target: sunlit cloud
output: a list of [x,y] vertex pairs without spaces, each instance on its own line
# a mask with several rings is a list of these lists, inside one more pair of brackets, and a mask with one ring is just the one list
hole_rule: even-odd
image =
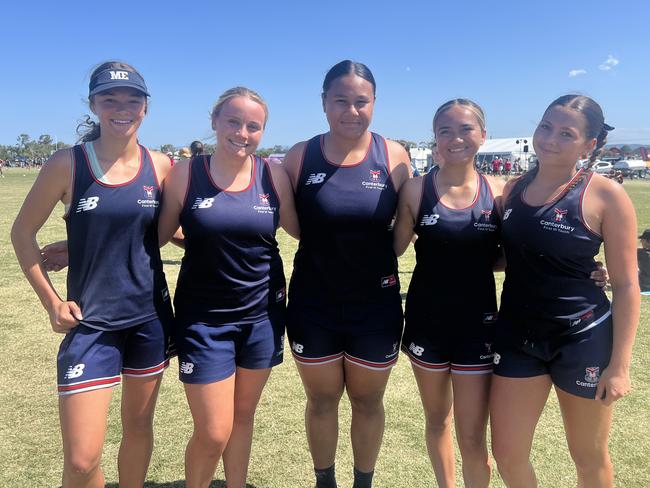
[[599,65],[599,69],[604,71],[608,71],[612,69],[614,66],[618,65],[620,61],[612,55],[608,55],[607,59],[601,64]]
[[587,74],[587,71],[583,69],[574,69],[569,72],[569,77],[574,77]]

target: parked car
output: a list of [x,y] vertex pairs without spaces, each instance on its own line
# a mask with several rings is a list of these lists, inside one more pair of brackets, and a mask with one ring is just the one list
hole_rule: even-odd
[[648,167],[645,161],[641,160],[628,159],[626,160],[621,160],[614,163],[614,168],[621,171],[624,176],[630,178],[647,178],[650,172]]
[[612,163],[606,161],[596,160],[593,166],[592,167],[594,172],[601,174],[609,174],[611,170],[615,169],[614,168],[614,164],[613,166]]

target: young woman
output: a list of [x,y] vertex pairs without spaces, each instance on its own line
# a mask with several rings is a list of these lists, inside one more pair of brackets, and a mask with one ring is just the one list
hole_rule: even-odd
[[456,433],[463,462],[464,486],[487,487],[490,479],[490,466],[486,442],[489,385],[492,368],[492,342],[497,309],[493,269],[500,252],[500,221],[495,200],[502,194],[503,183],[501,179],[478,174],[474,163],[476,154],[486,137],[484,113],[477,104],[468,99],[454,99],[442,105],[435,114],[433,124],[439,162],[445,161],[424,176],[407,181],[401,192],[394,233],[395,253],[402,255],[415,235],[416,264],[406,300],[406,324],[401,347],[410,357],[425,412],[427,449],[440,487],[455,487],[455,467],[451,425],[453,403]]
[[403,146],[368,131],[375,103],[375,80],[366,65],[346,60],[329,69],[323,84],[322,103],[329,125],[328,132],[296,145],[289,151],[283,164],[289,173],[295,194],[301,237],[291,280],[287,327],[293,353],[307,396],[305,418],[308,441],[314,465],[318,487],[335,487],[334,465],[338,434],[338,404],[345,389],[352,405],[351,435],[354,460],[355,488],[369,487],[382,440],[384,424],[383,395],[391,368],[397,359],[402,328],[402,314],[396,258],[392,246],[391,222],[396,211],[397,193],[409,176],[409,161]]
[[[167,364],[168,327],[171,321],[171,307],[158,247],[157,222],[161,183],[170,168],[169,159],[138,144],[137,131],[147,112],[148,91],[143,78],[132,66],[118,62],[106,62],[96,68],[90,77],[89,105],[99,122],[87,121],[91,130],[82,137],[83,143],[71,149],[57,151],[41,170],[17,217],[12,230],[12,241],[21,267],[49,315],[53,331],[64,334],[57,360],[60,417],[64,452],[63,487],[104,487],[104,479],[100,464],[112,387],[123,379],[122,410],[123,436],[118,458],[119,482],[122,487],[143,486],[153,446],[152,419],[162,372]],[[62,299],[52,286],[42,265],[36,235],[59,200],[64,204],[70,262],[66,300]]]
[[266,163],[254,153],[261,139],[268,116],[266,103],[252,90],[238,86],[223,93],[212,110],[212,127],[216,133],[217,144],[213,155],[198,156],[175,165],[165,185],[165,197],[160,219],[161,244],[170,239],[180,224],[183,230],[185,250],[174,299],[176,317],[174,333],[179,359],[180,373],[194,422],[194,432],[187,446],[185,459],[187,487],[208,487],[222,454],[228,488],[244,488],[250,454],[255,409],[272,367],[282,362],[285,320],[285,279],[275,234],[279,225],[296,238],[299,234],[290,181],[281,166]]
[[[538,168],[507,184],[503,196],[504,205],[502,230],[507,266],[494,350],[495,375],[492,382],[490,409],[494,455],[501,475],[508,486],[536,486],[535,474],[529,459],[534,431],[553,384],[558,397],[570,453],[576,465],[579,487],[610,487],[613,483],[613,473],[608,451],[608,437],[612,416],[612,403],[630,392],[630,357],[639,315],[639,290],[636,266],[636,218],[632,203],[621,186],[591,171],[589,167],[576,172],[576,160],[588,153],[591,165],[597,159],[612,128],[605,124],[601,107],[589,97],[566,94],[550,104],[535,132],[533,142],[539,161]],[[604,294],[588,277],[595,266],[594,257],[599,251],[603,242],[613,294],[612,305]]]

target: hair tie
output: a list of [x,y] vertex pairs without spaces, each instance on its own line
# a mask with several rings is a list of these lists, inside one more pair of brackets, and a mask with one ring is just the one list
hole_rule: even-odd
[[608,123],[603,123],[603,129],[608,132],[613,130],[615,129],[614,127],[607,124]]

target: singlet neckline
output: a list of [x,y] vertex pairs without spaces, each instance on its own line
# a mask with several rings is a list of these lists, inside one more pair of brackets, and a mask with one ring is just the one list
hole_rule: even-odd
[[480,174],[476,171],[477,185],[474,197],[472,201],[468,206],[461,208],[454,208],[447,205],[442,201],[441,197],[438,192],[436,185],[436,181],[438,170],[432,173],[432,186],[434,193],[437,198],[438,203],[448,210],[455,211],[461,211],[466,210],[472,208],[476,205],[479,200],[481,189],[482,183],[482,179]]
[[356,167],[360,165],[366,161],[371,151],[374,139],[372,132],[369,132],[370,136],[370,140],[365,154],[362,159],[356,162],[349,164],[339,164],[335,163],[328,159],[325,153],[324,142],[325,134],[320,134],[320,148],[323,159],[329,164],[338,168],[347,168]]
[[108,180],[99,163],[94,147],[93,141],[82,143],[82,149],[85,155],[92,178],[99,184],[106,187],[119,187],[128,185],[137,180],[142,170],[143,163],[142,152],[142,147],[138,145],[139,152],[138,153],[138,170],[132,178],[124,182],[117,183],[113,183]]
[[210,170],[210,162],[212,155],[203,155],[204,163],[205,170],[208,176],[210,183],[218,190],[227,193],[240,193],[248,191],[253,185],[255,178],[257,166],[256,158],[252,153],[249,157],[251,158],[251,169],[249,183],[246,187],[240,190],[228,190],[223,188],[216,183],[212,177]]
[[557,203],[559,201],[568,193],[573,186],[574,182],[578,181],[578,178],[584,175],[584,169],[580,169],[580,170],[576,172],[568,182],[564,184],[564,186],[560,192],[553,198],[539,205],[533,205],[526,201],[525,197],[525,193],[529,184],[533,181],[528,182],[520,194],[520,199],[523,204],[531,208],[540,208]]

